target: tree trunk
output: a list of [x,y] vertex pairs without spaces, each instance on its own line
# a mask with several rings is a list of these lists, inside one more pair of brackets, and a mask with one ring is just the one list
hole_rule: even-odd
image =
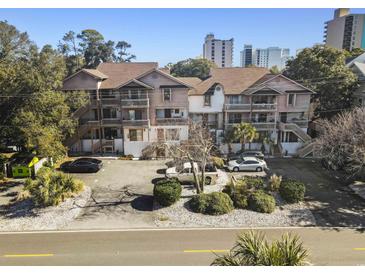
[[205,170],[206,162],[207,161],[203,160],[201,166],[201,189],[202,193],[204,193],[205,179]]
[[194,180],[195,185],[197,193],[198,194],[200,194],[202,192],[200,187],[199,180],[198,175],[197,177],[196,171],[194,167],[194,161],[189,159],[190,164],[191,164]]

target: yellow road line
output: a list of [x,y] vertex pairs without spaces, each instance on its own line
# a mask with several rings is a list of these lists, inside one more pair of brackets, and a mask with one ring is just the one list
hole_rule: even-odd
[[365,248],[354,248],[355,251],[365,251]]
[[214,253],[212,252],[217,253],[222,253],[229,252],[228,248],[227,250],[185,250],[182,252],[187,253]]
[[25,257],[50,257],[55,255],[53,254],[6,254],[2,256],[8,258]]

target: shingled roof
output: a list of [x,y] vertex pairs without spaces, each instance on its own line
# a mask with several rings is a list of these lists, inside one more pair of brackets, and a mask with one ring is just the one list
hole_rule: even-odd
[[252,68],[215,68],[211,70],[210,77],[204,81],[195,85],[193,90],[191,90],[190,95],[201,95],[205,93],[211,87],[215,84],[219,84],[223,86],[226,95],[235,94],[239,94],[259,81],[263,77],[268,74],[270,74],[269,70],[265,68],[258,68],[254,67]]
[[111,89],[116,88],[131,80],[136,78],[142,74],[143,74],[158,68],[158,62],[132,62],[130,63],[101,63],[96,69],[109,77],[105,80],[101,83],[100,89]]
[[192,87],[194,87],[203,81],[200,78],[196,77],[174,77],[177,79],[183,82]]

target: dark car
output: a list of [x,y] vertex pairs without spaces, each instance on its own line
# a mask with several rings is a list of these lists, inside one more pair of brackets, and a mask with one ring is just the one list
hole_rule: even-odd
[[245,157],[253,157],[257,158],[261,160],[264,160],[264,154],[260,151],[244,151],[244,152],[233,154],[228,156],[228,161],[242,159]]
[[62,165],[61,166],[61,170],[72,173],[93,173],[98,171],[102,168],[103,164],[101,160],[96,159],[92,158],[80,158],[76,160],[71,162],[67,162]]

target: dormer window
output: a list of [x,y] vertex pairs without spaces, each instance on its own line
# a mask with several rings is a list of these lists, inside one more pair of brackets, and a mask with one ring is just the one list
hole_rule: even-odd
[[205,96],[204,94],[204,106],[211,106],[211,95],[210,94],[206,94]]
[[171,88],[163,88],[163,101],[171,101]]

